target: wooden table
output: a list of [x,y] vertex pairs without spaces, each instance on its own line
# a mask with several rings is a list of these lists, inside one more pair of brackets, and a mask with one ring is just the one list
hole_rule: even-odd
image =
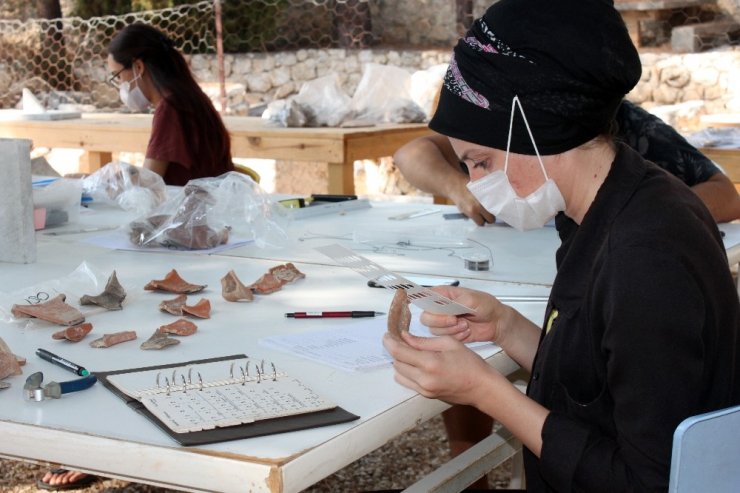
[[[354,160],[375,159],[391,155],[409,140],[431,133],[425,124],[383,124],[371,127],[349,128],[288,128],[278,127],[258,117],[232,117],[224,117],[224,122],[232,137],[232,156],[237,157],[301,161],[326,162],[328,166],[328,193],[345,194],[354,194]],[[150,137],[152,115],[99,113],[101,114],[83,114],[81,118],[55,121],[0,121],[0,137],[31,139],[35,146],[67,148],[81,148],[88,152],[88,159],[80,172],[92,172],[112,160],[112,152],[144,152]]]

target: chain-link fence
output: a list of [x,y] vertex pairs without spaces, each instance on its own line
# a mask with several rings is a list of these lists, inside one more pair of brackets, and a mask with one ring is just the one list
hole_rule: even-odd
[[[449,48],[477,16],[483,13],[492,0],[206,0],[165,9],[94,18],[65,17],[58,19],[0,20],[0,107],[7,108],[17,105],[23,87],[27,87],[42,97],[48,107],[56,107],[61,103],[90,104],[99,109],[119,106],[117,91],[105,84],[107,45],[118,30],[133,22],[150,23],[166,32],[186,56],[196,54],[215,54],[220,47],[225,54],[279,52],[318,49],[354,49]],[[661,2],[649,2],[652,10],[644,11],[646,3],[630,0],[614,0],[627,21],[636,44],[644,48],[670,46],[672,34],[687,26],[689,30],[684,32],[685,43],[698,51],[721,45],[737,45],[740,41],[740,27],[715,1],[685,0],[682,8],[661,8]],[[2,0],[0,17],[32,15],[33,3],[22,0]],[[719,0],[727,5],[740,0]],[[718,28],[717,21],[726,21]]]
[[184,53],[215,53],[216,42],[214,25],[213,2],[209,0],[170,9],[136,13],[120,16],[97,17],[85,20],[75,17],[58,19],[0,20],[0,107],[12,107],[19,101],[22,87],[27,87],[42,98],[47,107],[53,108],[65,103],[70,103],[103,107],[118,103],[118,91],[106,84],[108,73],[106,62],[108,44],[116,33],[126,25],[137,22],[152,24],[167,32]]

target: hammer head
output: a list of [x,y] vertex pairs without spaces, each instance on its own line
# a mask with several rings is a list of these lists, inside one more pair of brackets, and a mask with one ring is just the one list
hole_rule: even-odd
[[28,377],[24,386],[24,395],[27,400],[31,400],[39,402],[44,400],[46,398],[53,398],[57,399],[61,397],[61,386],[56,382],[51,382],[44,387],[42,387],[43,377],[43,372],[35,372]]

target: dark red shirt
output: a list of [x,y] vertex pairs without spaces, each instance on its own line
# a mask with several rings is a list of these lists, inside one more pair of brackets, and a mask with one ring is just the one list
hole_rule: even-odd
[[152,132],[146,152],[146,158],[169,163],[167,170],[164,175],[164,182],[168,185],[185,185],[190,179],[212,176],[218,176],[234,169],[230,161],[224,163],[219,157],[215,156],[208,160],[197,159],[197,150],[201,148],[201,140],[202,136],[197,125],[193,125],[189,132],[182,124],[181,116],[175,108],[166,99],[162,99],[154,111],[154,117],[152,121]]
[[[164,182],[168,185],[184,185],[193,177],[194,159],[183,130],[177,112],[166,100],[162,99],[155,109],[152,126],[152,130],[146,153],[146,158],[169,163],[164,176]],[[197,145],[197,136],[192,136],[196,141],[192,144]]]

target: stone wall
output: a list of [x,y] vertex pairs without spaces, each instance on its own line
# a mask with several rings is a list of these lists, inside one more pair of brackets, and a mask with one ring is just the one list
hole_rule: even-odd
[[[245,114],[251,106],[296,94],[304,82],[332,73],[337,73],[347,94],[352,95],[361,77],[364,64],[369,62],[403,67],[411,71],[426,69],[434,65],[448,62],[450,51],[446,49],[422,50],[386,50],[311,49],[270,54],[252,54],[226,55],[224,61],[228,95],[228,113]],[[641,81],[628,97],[644,106],[673,105],[694,101],[703,101],[703,111],[707,113],[740,112],[740,47],[729,47],[719,50],[696,54],[645,53],[641,55],[643,70]],[[204,83],[213,97],[217,97],[217,59],[209,54],[192,56],[191,63],[196,77]]]

